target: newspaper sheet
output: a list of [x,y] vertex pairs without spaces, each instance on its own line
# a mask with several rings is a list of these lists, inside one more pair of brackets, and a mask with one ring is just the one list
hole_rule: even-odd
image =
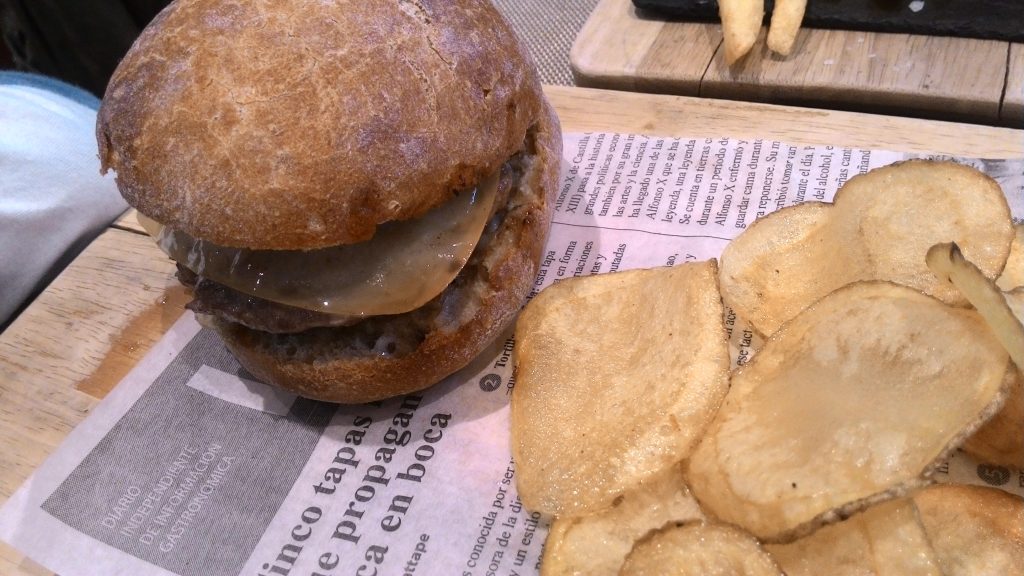
[[[0,510],[0,537],[51,570],[66,575],[271,576],[537,574],[549,519],[524,508],[517,495],[508,438],[508,402],[513,385],[514,340],[510,331],[468,367],[427,391],[369,405],[341,407],[297,398],[258,383],[242,369],[215,336],[186,314]],[[758,217],[783,207],[805,201],[830,201],[838,187],[855,175],[909,156],[892,152],[792,145],[766,140],[660,138],[627,134],[565,134],[562,172],[553,225],[533,293],[563,278],[712,258]],[[1024,472],[979,464],[958,453],[939,472],[940,479],[995,485],[1024,496]],[[1017,221],[1024,219],[1024,161],[963,159],[1000,180]],[[727,318],[736,363],[746,363],[760,344],[730,311]]]

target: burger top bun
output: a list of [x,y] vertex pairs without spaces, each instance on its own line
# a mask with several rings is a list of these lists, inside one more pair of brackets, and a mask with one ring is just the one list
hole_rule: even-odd
[[540,83],[525,50],[488,0],[279,0],[179,0],[163,11],[141,35],[112,76],[98,116],[97,133],[103,170],[115,169],[120,190],[130,204],[157,221],[218,245],[256,249],[309,249],[367,241],[380,223],[417,217],[493,171],[523,145],[526,130],[541,114]]

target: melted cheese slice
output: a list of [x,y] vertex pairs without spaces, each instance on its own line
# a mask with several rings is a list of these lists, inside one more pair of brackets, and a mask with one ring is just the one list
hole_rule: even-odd
[[197,274],[248,295],[301,308],[337,315],[366,316],[403,313],[422,306],[442,291],[464,267],[476,245],[490,216],[497,189],[496,173],[475,189],[461,192],[453,199],[417,219],[383,224],[371,240],[363,243],[312,250],[251,250],[219,246],[162,225],[139,213],[139,222],[157,241],[159,247],[172,258]]

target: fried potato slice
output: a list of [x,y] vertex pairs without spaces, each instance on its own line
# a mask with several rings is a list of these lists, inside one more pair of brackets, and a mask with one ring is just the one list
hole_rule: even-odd
[[856,238],[866,249],[866,255],[873,260],[873,275],[866,279],[888,280],[912,287],[952,304],[966,304],[959,292],[936,278],[922,260],[934,242],[960,241],[962,248],[991,279],[997,277],[1006,263],[1013,237],[1012,219],[1006,197],[995,180],[974,168],[956,163],[916,160],[883,167],[850,179],[837,194],[835,204],[839,211],[840,238]]
[[1002,292],[994,282],[985,276],[969,261],[964,257],[956,244],[939,244],[931,248],[927,255],[927,264],[941,277],[948,280],[964,293],[993,329],[1002,344],[1009,352],[1013,360],[1007,371],[1008,397],[1002,409],[970,438],[965,443],[964,450],[989,464],[998,464],[1010,467],[1024,467],[1024,382],[1018,367],[1024,364],[1024,326],[1021,319],[1024,314],[1024,289],[1019,289],[1006,293]]
[[1020,286],[1003,294],[1006,301],[1012,312],[1022,324],[1024,321],[1024,286]]
[[999,408],[1007,356],[976,311],[948,306],[905,286],[877,281],[847,285],[812,305],[772,335],[751,362],[734,372],[729,393],[688,464],[688,485],[706,513],[739,526],[768,541],[782,541],[802,535],[821,522],[831,520],[922,483],[939,458],[961,442]]
[[919,512],[919,516],[937,557],[940,568],[948,576],[965,576],[988,575],[1024,576],[1024,499],[995,488],[963,485],[935,485],[914,494],[913,500]]
[[789,55],[791,51],[802,22],[806,6],[806,0],[776,0],[773,8],[767,42],[769,49],[778,54],[785,56]]
[[805,537],[788,544],[769,544],[764,547],[788,576],[943,576],[934,552],[918,519],[915,506],[909,498],[901,498],[879,504],[836,524],[825,526]]
[[737,315],[751,323],[763,335],[770,335],[786,320],[795,316],[817,298],[836,289],[837,278],[843,278],[850,273],[845,258],[837,258],[829,219],[834,206],[826,203],[808,202],[780,210],[758,219],[723,250],[720,274],[723,299],[732,306]]
[[809,536],[785,545],[766,545],[766,549],[789,576],[869,576],[907,576],[920,575],[973,576],[985,574],[1024,574],[1024,499],[994,488],[962,485],[933,485],[917,491],[908,497],[879,504],[838,524],[823,527]]
[[769,335],[798,311],[843,285],[860,280],[888,280],[910,286],[958,306],[967,303],[954,288],[939,280],[925,266],[924,257],[931,244],[955,240],[990,279],[1000,274],[1008,256],[1013,233],[1008,204],[997,182],[977,170],[954,163],[914,160],[880,168],[850,179],[837,193],[833,204],[816,208],[788,207],[759,219],[726,247],[721,256],[721,287],[724,301],[763,335]]
[[1018,224],[1014,226],[1015,231],[1015,235],[1011,245],[1010,252],[1006,263],[1002,273],[997,280],[997,286],[1001,289],[1005,291],[1024,286],[1024,224]]
[[587,516],[558,518],[551,526],[544,548],[541,576],[616,576],[635,542],[646,534],[669,523],[702,520],[703,515],[684,482],[681,467],[677,465],[667,469],[623,495],[613,507]]
[[726,62],[730,66],[747,54],[756,42],[759,35],[764,14],[764,0],[719,0],[719,13],[722,25]]
[[1009,391],[1002,409],[965,441],[963,450],[983,463],[1024,470],[1024,376],[1011,361],[1007,368],[1004,385]]
[[527,305],[516,324],[516,381],[511,400],[511,433],[519,493],[527,508],[555,515],[580,515],[610,507],[614,499],[635,485],[688,456],[720,404],[728,386],[729,352],[714,260],[666,268],[638,270],[563,280],[544,290]]
[[627,558],[620,572],[620,576],[782,576],[782,572],[754,538],[740,530],[727,525],[703,523],[689,523],[663,528],[637,543]]
[[984,274],[975,263],[966,258],[959,246],[955,243],[935,244],[927,251],[926,260],[927,265],[939,278],[964,295],[983,317],[1018,367],[1024,367],[1024,325],[1014,313],[1004,294],[989,277]]

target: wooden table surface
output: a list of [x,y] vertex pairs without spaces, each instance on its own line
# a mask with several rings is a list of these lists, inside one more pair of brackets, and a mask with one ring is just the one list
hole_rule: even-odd
[[770,53],[764,43],[765,32],[747,57],[732,67],[725,65],[720,24],[669,22],[637,13],[631,0],[601,0],[577,36],[570,57],[576,83],[583,86],[823,107],[1024,127],[1024,45],[1000,41],[830,30],[801,29],[791,56],[783,57]]
[[[188,296],[173,277],[174,268],[130,217],[122,218],[90,245],[26,311],[0,335],[0,502],[4,502],[114,385],[143,357],[181,315]],[[772,138],[799,144],[829,144],[904,151],[944,153],[995,158],[1024,156],[1024,131],[1000,128],[696,98],[664,96],[563,87],[547,87],[547,93],[557,109],[565,132],[612,131],[670,136]],[[44,574],[48,572],[0,542],[0,574]]]

